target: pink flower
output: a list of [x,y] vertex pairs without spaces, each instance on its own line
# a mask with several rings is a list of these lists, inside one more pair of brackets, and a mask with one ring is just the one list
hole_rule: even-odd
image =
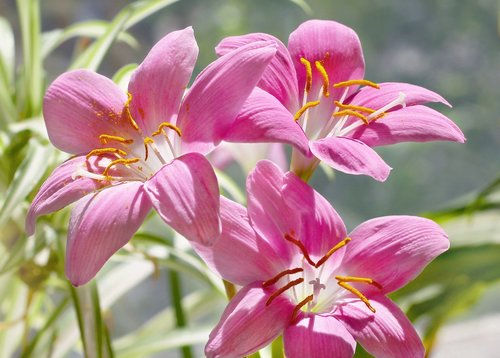
[[[307,178],[321,160],[333,168],[346,173],[368,175],[383,182],[388,176],[391,169],[371,147],[407,141],[423,142],[438,140],[464,142],[465,138],[459,128],[448,118],[436,111],[422,105],[427,102],[439,102],[449,105],[441,96],[424,88],[404,83],[385,83],[377,84],[363,79],[365,66],[360,41],[352,29],[333,21],[311,20],[300,25],[289,37],[288,48],[272,35],[258,33],[225,38],[216,49],[220,56],[254,41],[272,40],[278,43],[278,53],[266,70],[258,86],[279,101],[288,111],[288,121],[300,124],[309,140],[310,153],[294,152],[292,163],[294,171]],[[256,131],[264,124],[260,121],[255,121]],[[248,117],[248,112],[242,111],[240,118]],[[263,106],[264,98],[258,99]],[[365,86],[359,91],[358,86]]]
[[70,218],[66,263],[66,274],[74,285],[84,284],[94,276],[112,254],[128,242],[153,207],[167,224],[190,240],[209,246],[220,236],[219,189],[215,174],[205,155],[217,145],[236,119],[238,113],[277,50],[274,41],[261,41],[246,45],[209,65],[195,80],[189,91],[184,95],[199,51],[191,27],[168,34],[156,44],[132,76],[128,89],[128,97],[108,78],[87,70],[76,70],[63,74],[50,85],[44,100],[44,116],[50,140],[58,148],[75,156],[58,167],[46,181],[35,198],[27,216],[26,225],[28,234],[34,233],[36,218],[60,209],[78,200]]
[[211,334],[205,351],[208,357],[238,357],[250,355],[283,334],[285,354],[288,358],[303,357],[352,357],[357,340],[370,354],[379,357],[424,357],[424,350],[421,340],[405,315],[386,295],[398,289],[417,276],[432,259],[448,249],[449,242],[445,233],[438,225],[427,219],[409,216],[392,216],[376,218],[361,224],[349,234],[338,214],[325,199],[291,172],[285,174],[270,161],[261,161],[249,176],[247,181],[248,211],[238,204],[226,199],[221,200],[222,235],[212,248],[193,245],[209,265],[225,279],[244,286],[227,306],[220,321]]

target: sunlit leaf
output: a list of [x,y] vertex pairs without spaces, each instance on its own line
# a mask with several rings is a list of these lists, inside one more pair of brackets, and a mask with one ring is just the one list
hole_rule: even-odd
[[[75,37],[98,38],[104,35],[109,26],[108,22],[100,20],[91,20],[70,25],[66,28],[62,29],[56,29],[42,34],[42,55],[44,59],[47,56],[63,43]],[[126,32],[122,32],[117,36],[117,40],[127,43],[130,47],[137,47],[139,42],[130,34]]]

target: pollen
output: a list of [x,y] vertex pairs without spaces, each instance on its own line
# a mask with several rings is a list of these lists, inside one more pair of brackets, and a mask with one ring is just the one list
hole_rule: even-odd
[[119,164],[126,165],[133,164],[139,162],[140,160],[139,158],[135,158],[127,159],[121,158],[110,162],[110,163],[104,170],[102,174],[105,177],[109,177],[109,170],[114,166],[115,166]]
[[137,131],[139,131],[139,127],[133,118],[133,117],[130,110],[130,104],[132,100],[132,95],[129,91],[127,94],[128,98],[124,106],[126,114],[127,114],[127,118],[132,127]]
[[351,238],[345,238],[345,239],[341,241],[328,251],[314,266],[317,268],[324,264],[334,253],[346,245],[351,241]]
[[347,283],[339,280],[338,285],[357,296],[374,314],[376,312],[375,308],[371,305],[368,299],[358,290]]
[[381,290],[382,286],[371,278],[358,277],[348,276],[335,276],[335,280],[336,279],[341,282],[356,282],[365,283],[373,285],[379,289]]
[[183,136],[182,135],[180,128],[168,122],[162,122],[156,131],[152,133],[152,136],[156,136],[161,134],[162,133],[164,128],[167,128],[172,130],[176,132],[179,137]]
[[298,278],[298,279],[291,281],[286,285],[276,291],[271,295],[269,297],[267,301],[266,302],[266,306],[269,306],[276,297],[277,297],[289,289],[297,285],[301,284],[304,280],[303,278]]
[[349,80],[347,81],[336,83],[332,86],[335,88],[346,87],[356,85],[361,85],[368,86],[373,88],[380,89],[380,86],[377,84],[371,81],[367,80]]
[[114,148],[102,148],[98,149],[95,149],[91,151],[86,155],[86,159],[88,159],[93,156],[97,156],[103,154],[118,154],[121,156],[126,156],[127,154],[126,152],[120,149]]
[[298,314],[302,307],[313,300],[314,296],[312,294],[308,296],[296,305],[292,313],[291,323],[292,321],[293,323],[296,319]]
[[346,104],[344,104],[338,101],[335,101],[334,104],[338,107],[342,109],[346,109],[351,110],[364,112],[370,114],[375,112],[375,110],[371,108],[361,106]]
[[320,61],[315,61],[315,65],[323,80],[323,84],[322,88],[323,94],[325,97],[329,97],[329,88],[330,84],[328,75],[326,70],[323,65]]
[[131,139],[126,139],[122,137],[118,136],[103,134],[102,133],[99,137],[99,139],[102,144],[106,144],[110,141],[114,141],[125,144],[129,144],[133,143],[133,140]]
[[301,268],[296,268],[294,269],[288,269],[284,271],[281,272],[274,277],[264,282],[263,282],[262,286],[265,287],[271,286],[272,285],[276,283],[283,277],[287,275],[295,274],[296,273],[303,272],[303,269]]
[[362,120],[365,124],[369,124],[369,121],[367,117],[360,113],[349,109],[348,109],[337,112],[336,111],[333,115],[334,117],[345,116],[354,116]]
[[306,261],[312,266],[316,267],[316,264],[312,260],[309,255],[306,248],[303,243],[299,240],[296,239],[291,235],[287,233],[287,234],[284,235],[285,240],[286,240],[292,243],[298,247],[301,251]]
[[314,107],[320,104],[320,103],[319,99],[318,101],[307,102],[304,106],[297,111],[294,116],[294,121],[298,121],[303,114],[310,108]]
[[305,91],[306,93],[310,91],[312,86],[312,67],[310,61],[302,57],[301,56],[300,61],[305,67],[306,71],[306,78]]
[[145,137],[143,143],[144,143],[145,153],[145,159],[143,160],[147,161],[148,159],[149,153],[148,144],[154,144],[154,140],[153,139],[149,137]]

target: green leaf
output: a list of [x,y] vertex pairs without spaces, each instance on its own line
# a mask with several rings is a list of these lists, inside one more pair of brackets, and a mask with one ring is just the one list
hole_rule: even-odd
[[4,202],[2,203],[0,211],[0,229],[10,217],[14,209],[23,203],[28,194],[35,188],[44,174],[47,164],[47,160],[52,152],[52,148],[40,144],[35,139],[31,139],[28,143],[28,150],[24,159],[15,174],[11,184],[6,193]]
[[122,67],[116,72],[112,78],[113,81],[121,88],[126,92],[128,87],[129,82],[132,74],[136,69],[139,66],[136,64],[129,64]]
[[15,65],[15,47],[13,31],[8,21],[4,18],[0,16],[0,100],[0,129],[5,129],[5,124],[15,120],[17,116],[17,110],[14,102],[13,101],[13,96]]
[[69,69],[85,68],[96,71],[103,59],[105,55],[118,36],[125,28],[125,23],[128,21],[132,14],[130,7],[126,7],[117,15],[109,25],[104,34],[91,45],[81,54],[77,58],[71,65]]
[[300,7],[306,14],[311,15],[313,12],[311,8],[307,3],[305,0],[289,0],[293,3],[294,3]]
[[25,103],[20,104],[23,109],[23,117],[30,117],[39,114],[41,108],[43,92],[43,82],[42,59],[40,51],[40,35],[41,31],[40,18],[40,8],[38,0],[17,0],[17,6],[19,14],[22,39],[23,57],[23,73],[22,91],[24,94],[24,99]]
[[[92,20],[73,24],[64,29],[56,29],[42,34],[42,57],[45,58],[64,42],[76,37],[99,38],[105,34],[109,26],[109,22],[98,20]],[[122,31],[117,37],[117,40],[124,42],[133,47],[137,47],[139,42],[130,34]]]
[[179,0],[144,0],[140,1],[136,1],[129,6],[132,8],[132,15],[127,22],[125,28],[127,29],[131,27],[149,16],[155,13],[163,8],[172,4]]

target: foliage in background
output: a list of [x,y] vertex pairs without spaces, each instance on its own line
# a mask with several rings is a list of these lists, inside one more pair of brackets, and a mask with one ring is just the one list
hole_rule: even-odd
[[[64,157],[49,144],[43,122],[41,108],[43,95],[49,78],[60,73],[46,73],[45,67],[55,49],[69,40],[77,41],[69,68],[83,67],[97,70],[113,44],[119,42],[136,47],[139,41],[127,30],[177,1],[173,0],[145,0],[133,2],[126,6],[110,21],[96,20],[80,22],[61,29],[41,32],[40,2],[36,0],[17,0],[20,36],[16,37],[8,19],[0,17],[0,153],[0,357],[19,355],[23,357],[42,356],[62,357],[74,352],[93,357],[141,357],[180,348],[183,356],[202,355],[200,350],[226,301],[223,285],[187,247],[152,214],[130,244],[118,254],[92,284],[79,288],[70,287],[65,278],[63,266],[68,210],[64,210],[39,220],[36,237],[25,237],[24,218],[31,199],[43,180]],[[500,210],[500,178],[489,185],[449,205],[448,209],[424,213],[444,226],[452,238],[452,248],[432,263],[418,279],[392,296],[405,307],[410,318],[421,325],[427,348],[433,348],[440,328],[451,319],[466,314],[489,288],[500,282],[500,239],[497,220]],[[143,287],[153,277],[157,286],[162,278],[168,287],[159,308],[150,314],[147,320],[138,326],[119,328],[121,310],[113,314],[114,305]],[[492,94],[488,93],[483,97],[476,93],[477,108],[470,109],[458,104],[460,121],[475,117],[485,126],[483,103],[493,103]],[[226,174],[220,173],[221,184],[231,198],[244,200],[240,187]],[[455,77],[444,80],[439,92],[460,91],[460,87],[472,83],[473,79]],[[305,17],[314,17],[317,3],[294,0],[288,5]],[[113,78],[118,84],[125,85],[136,65],[127,65],[118,70]],[[261,353],[277,356],[281,354],[278,341],[271,350]],[[251,15],[245,20],[248,26],[257,20]],[[478,136],[475,126],[466,135]],[[356,192],[358,183],[343,192]],[[402,147],[401,157],[408,154],[407,147]],[[383,48],[384,44],[380,42],[369,46]],[[22,49],[22,56],[17,58],[16,49]],[[395,16],[396,7],[388,10]],[[150,301],[159,299],[149,295]],[[242,8],[249,5],[239,2]]]

